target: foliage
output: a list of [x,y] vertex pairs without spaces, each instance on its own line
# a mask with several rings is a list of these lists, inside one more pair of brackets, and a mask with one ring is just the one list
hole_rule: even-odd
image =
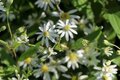
[[119,74],[120,60],[120,49],[119,45],[120,37],[120,1],[118,0],[0,0],[0,22],[1,20],[0,27],[0,80],[58,80],[119,80],[120,76]]

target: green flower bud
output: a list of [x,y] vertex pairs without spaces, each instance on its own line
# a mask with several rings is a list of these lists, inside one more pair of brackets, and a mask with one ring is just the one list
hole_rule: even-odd
[[112,45],[111,44],[109,41],[105,40],[104,39],[104,44],[110,46],[108,45]]

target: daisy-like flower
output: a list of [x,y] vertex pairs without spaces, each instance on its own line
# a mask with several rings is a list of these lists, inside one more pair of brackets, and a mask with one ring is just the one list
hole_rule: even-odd
[[71,10],[67,12],[61,11],[60,13],[58,12],[52,12],[52,15],[56,17],[60,17],[61,20],[68,20],[66,19],[72,20],[70,19],[74,20],[78,19],[76,20],[80,19],[80,16],[73,14],[78,11],[76,10],[78,9],[74,9],[72,10]]
[[75,37],[73,35],[73,33],[76,34],[78,33],[72,28],[77,28],[77,26],[73,23],[68,20],[67,20],[64,22],[60,20],[59,21],[57,24],[58,26],[57,25],[58,29],[59,27],[58,34],[62,34],[59,36],[62,38],[64,35],[66,39],[68,42],[69,40],[69,36],[71,38]]
[[26,68],[27,66],[32,69],[33,66],[37,66],[37,63],[36,63],[38,60],[34,54],[34,57],[28,57],[23,61],[18,62],[19,67],[20,66],[23,66],[23,68]]
[[43,8],[45,10],[48,8],[46,7],[54,8],[53,4],[54,5],[55,4],[55,0],[38,0],[34,3],[37,5],[39,6],[37,7]]
[[102,68],[100,67],[95,67],[95,69],[101,71],[95,74],[97,76],[97,80],[113,80],[115,74],[117,74],[117,67],[116,69],[117,65],[111,65],[111,61],[104,61],[103,63],[103,67]]
[[105,49],[104,47],[104,52],[108,57],[112,55],[113,51],[114,50],[110,47],[106,47]]
[[[43,80],[51,80],[49,72],[50,73],[51,72],[55,74],[53,75],[57,75],[57,72],[55,68],[51,66],[49,65],[51,64],[42,64],[39,68],[39,69],[34,70],[34,76],[37,78],[41,76],[43,76]],[[56,76],[56,79],[58,79],[58,76]]]
[[81,60],[80,63],[84,65],[90,66],[94,66],[98,64],[100,62],[97,58],[98,55],[99,57],[99,54],[97,50],[95,50],[95,43],[92,43],[86,47],[83,51],[82,53],[80,52],[79,51],[79,50],[76,52],[80,54],[81,53],[81,56],[83,56],[79,59]]
[[56,34],[56,30],[53,28],[55,28],[55,24],[54,26],[53,24],[50,20],[47,24],[43,24],[45,25],[39,27],[39,30],[42,32],[39,32],[35,33],[40,35],[37,37],[37,40],[41,38],[42,38],[42,45],[45,43],[48,48],[49,45],[49,40],[51,40],[54,44],[56,42],[55,38],[59,36]]
[[82,72],[79,72],[78,75],[74,75],[64,74],[61,75],[69,79],[73,79],[74,78],[76,80],[87,80],[88,76],[89,75],[82,75]]
[[78,63],[80,58],[81,58],[81,54],[70,51],[69,50],[65,58],[64,62],[67,62],[67,66],[68,68],[72,67],[73,71],[75,68],[79,68],[79,67]]
[[[10,21],[13,21],[16,17],[14,13],[12,12],[14,11],[10,11],[9,16],[8,17]],[[3,13],[0,13],[0,18],[1,18],[3,22],[7,19],[7,16],[5,12],[1,12]]]

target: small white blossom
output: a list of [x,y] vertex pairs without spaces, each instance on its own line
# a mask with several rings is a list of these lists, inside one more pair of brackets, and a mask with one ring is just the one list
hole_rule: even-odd
[[[12,12],[14,11],[10,11],[9,16],[8,17],[10,21],[13,21],[16,17],[14,13]],[[5,12],[1,12],[3,13],[0,13],[0,18],[1,18],[3,22],[7,19],[7,16]]]
[[[77,31],[73,30],[76,28],[78,27],[73,23],[68,20],[67,20],[64,22],[60,20],[59,21],[57,24],[58,25],[57,28],[59,28],[58,33],[58,34],[62,34],[60,35],[61,39],[64,35],[67,41],[69,41],[69,37],[72,38],[74,38],[73,33],[76,34],[77,34]],[[73,28],[74,28],[74,29],[73,29]]]
[[55,0],[37,0],[35,3],[38,7],[43,8],[45,11],[48,7],[53,8],[54,8]]
[[45,43],[48,48],[49,46],[49,40],[53,42],[54,44],[56,42],[55,38],[59,36],[56,34],[55,28],[54,30],[55,26],[56,25],[52,25],[54,24],[50,21],[46,24],[46,23],[42,26],[39,27],[39,30],[42,32],[39,32],[35,33],[40,35],[37,37],[37,40],[41,38],[42,38],[42,44],[44,44]]
[[47,54],[48,54],[48,58],[49,57],[52,55],[56,55],[58,53],[54,51],[53,48],[50,47],[42,53]]
[[17,37],[18,44],[19,43],[25,43],[29,42],[29,40],[27,34],[23,34],[19,37]]
[[75,22],[73,23],[78,24],[78,20],[80,19],[80,16],[73,14],[78,11],[76,10],[78,9],[74,9],[72,10],[71,10],[67,12],[62,11],[58,12],[55,11],[50,14],[53,16],[58,17],[63,21],[65,21],[69,19],[70,22]]
[[96,70],[98,70],[100,71],[95,74],[97,78],[97,80],[104,80],[102,79],[109,80],[113,80],[114,76],[114,74],[117,74],[117,70],[118,71],[116,67],[118,66],[116,65],[111,65],[111,61],[106,61],[108,62],[104,61],[103,63],[103,67],[102,68],[100,67],[95,67]]
[[106,47],[105,49],[104,47],[104,52],[108,57],[112,55],[113,51],[114,50],[110,47]]
[[88,76],[89,75],[82,75],[82,72],[79,72],[78,75],[74,76],[76,75],[63,74],[61,75],[69,79],[73,79],[71,78],[76,77],[76,80],[87,80]]
[[67,66],[68,68],[72,67],[73,71],[75,68],[79,68],[78,62],[79,64],[79,59],[81,58],[81,54],[69,51],[68,52],[66,56],[64,61],[67,62]]
[[97,50],[95,50],[94,46],[96,46],[91,44],[87,47],[81,52],[81,50],[79,52],[79,50],[76,52],[80,54],[81,53],[81,56],[80,61],[81,59],[80,63],[88,66],[94,66],[98,64],[100,61],[96,58],[100,55],[99,54]]
[[42,64],[39,68],[39,69],[34,70],[34,76],[37,78],[41,76],[43,76],[43,80],[51,80],[49,72],[50,74],[50,72],[54,73],[55,76],[56,74],[56,79],[58,79],[58,74],[55,68],[53,67],[49,64]]
[[28,67],[27,66],[31,69],[33,68],[31,67],[37,66],[37,63],[38,59],[36,55],[32,56],[34,57],[27,57],[24,61],[20,61],[19,60],[18,65],[23,67],[24,68]]

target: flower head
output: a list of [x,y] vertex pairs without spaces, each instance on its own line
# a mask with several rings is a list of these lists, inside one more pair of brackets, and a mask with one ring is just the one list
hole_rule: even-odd
[[114,50],[110,47],[106,47],[105,49],[104,47],[104,52],[108,57],[112,55],[113,51]]
[[40,35],[38,36],[37,40],[41,38],[42,38],[42,44],[44,44],[45,43],[48,48],[49,44],[48,40],[52,41],[54,44],[56,42],[55,39],[58,35],[57,36],[56,32],[54,28],[55,28],[55,24],[54,26],[50,20],[47,24],[43,24],[45,25],[39,27],[39,30],[42,32],[39,32],[35,33]]
[[77,26],[73,23],[68,20],[67,20],[64,22],[60,20],[59,21],[57,24],[59,29],[58,32],[58,34],[61,34],[60,37],[66,36],[65,37],[68,42],[70,36],[70,38],[73,38],[73,33],[76,34],[78,33],[72,28],[77,28]]
[[[41,64],[41,66],[39,66],[39,68],[35,70],[34,71],[34,76],[37,78],[43,75],[43,80],[52,80],[50,78],[50,74],[49,73],[51,72],[55,74],[56,75],[58,75],[56,69],[52,66],[49,64]],[[58,78],[58,76],[55,77]]]
[[68,52],[65,58],[65,62],[67,62],[67,66],[68,68],[72,67],[72,69],[78,68],[79,67],[78,63],[80,58],[80,55],[79,54],[74,52],[68,51]]
[[55,0],[38,0],[34,3],[37,5],[39,5],[37,6],[44,9],[45,11],[49,5],[50,8],[54,8],[53,4],[55,4]]
[[117,74],[117,67],[116,69],[117,65],[111,65],[111,61],[103,61],[103,66],[101,67],[95,67],[96,70],[98,70],[100,71],[95,74],[97,78],[97,80],[113,80],[114,76],[114,74]]

